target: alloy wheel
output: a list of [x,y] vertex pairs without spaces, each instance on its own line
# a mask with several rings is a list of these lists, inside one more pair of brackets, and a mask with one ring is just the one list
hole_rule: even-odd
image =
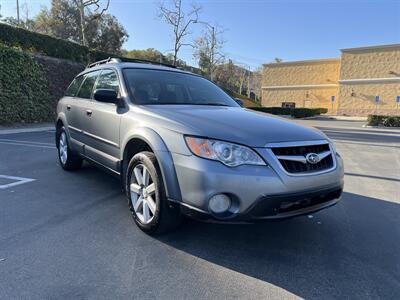
[[65,165],[67,161],[68,155],[68,148],[66,136],[65,132],[62,132],[60,136],[59,143],[59,153],[60,159],[63,165]]
[[131,175],[130,190],[131,201],[132,207],[136,215],[140,221],[144,224],[149,224],[153,219],[156,213],[155,188],[155,184],[152,178],[148,169],[142,164],[139,164],[134,167]]

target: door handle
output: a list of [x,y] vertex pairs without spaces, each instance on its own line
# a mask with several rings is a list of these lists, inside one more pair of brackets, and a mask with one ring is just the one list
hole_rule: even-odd
[[90,110],[86,110],[86,112],[87,116],[91,116],[92,115],[92,111]]
[[67,105],[67,110],[71,110],[71,105]]

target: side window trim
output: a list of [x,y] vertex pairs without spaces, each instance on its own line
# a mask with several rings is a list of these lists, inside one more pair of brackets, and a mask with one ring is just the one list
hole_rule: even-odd
[[74,98],[76,98],[82,86],[82,85],[86,78],[85,77],[86,74],[83,74],[77,77],[77,78],[81,77],[83,78],[75,94],[74,93]]
[[66,96],[74,98],[76,97],[80,89],[83,82],[84,82],[84,78],[82,80],[77,88],[75,93],[72,95],[66,95],[66,93],[70,87],[71,87],[73,83],[77,81],[79,78],[84,77],[84,75],[86,74],[83,74],[76,76],[69,85],[66,90],[64,96]]
[[100,77],[103,73],[103,72],[108,71],[113,71],[116,76],[118,83],[118,96],[121,97],[121,82],[120,77],[116,69],[112,68],[103,68],[105,69],[101,69],[99,75],[98,75],[95,83],[93,87],[92,96],[92,100],[97,102],[93,97],[94,92],[96,88],[98,81]]
[[[80,75],[85,77],[80,86],[77,92],[75,97],[82,99],[84,99],[88,101],[90,101],[94,98],[93,97],[94,88],[100,75],[102,70],[92,70],[94,71],[90,71]],[[91,93],[90,98],[83,98],[78,96],[83,84],[84,84],[86,80],[88,75],[92,73],[97,73],[95,72],[99,73],[96,76],[96,78],[91,90]]]

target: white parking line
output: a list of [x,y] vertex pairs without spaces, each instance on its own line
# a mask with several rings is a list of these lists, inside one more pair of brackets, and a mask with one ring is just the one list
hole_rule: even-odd
[[26,183],[31,182],[36,180],[34,179],[26,178],[11,176],[4,175],[0,175],[0,178],[11,180],[12,180],[16,181],[8,184],[0,185],[0,189],[4,189],[12,187]]
[[50,143],[37,142],[33,141],[25,140],[20,140],[8,139],[4,139],[0,138],[0,142],[13,142],[22,143],[35,144],[39,145],[54,146],[54,144]]
[[45,148],[50,149],[54,149],[56,148],[55,145],[47,144],[38,144],[22,142],[14,141],[16,142],[0,141],[0,144],[8,145],[23,146],[32,147]]

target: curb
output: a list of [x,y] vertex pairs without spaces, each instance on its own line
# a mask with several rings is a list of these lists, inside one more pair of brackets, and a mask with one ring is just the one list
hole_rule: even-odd
[[55,130],[55,127],[53,126],[49,126],[45,127],[41,127],[25,128],[20,128],[4,129],[0,129],[0,135],[12,134],[21,133],[41,132],[46,131]]
[[378,126],[364,125],[361,127],[368,128],[384,129],[393,130],[400,130],[400,127],[394,127]]

